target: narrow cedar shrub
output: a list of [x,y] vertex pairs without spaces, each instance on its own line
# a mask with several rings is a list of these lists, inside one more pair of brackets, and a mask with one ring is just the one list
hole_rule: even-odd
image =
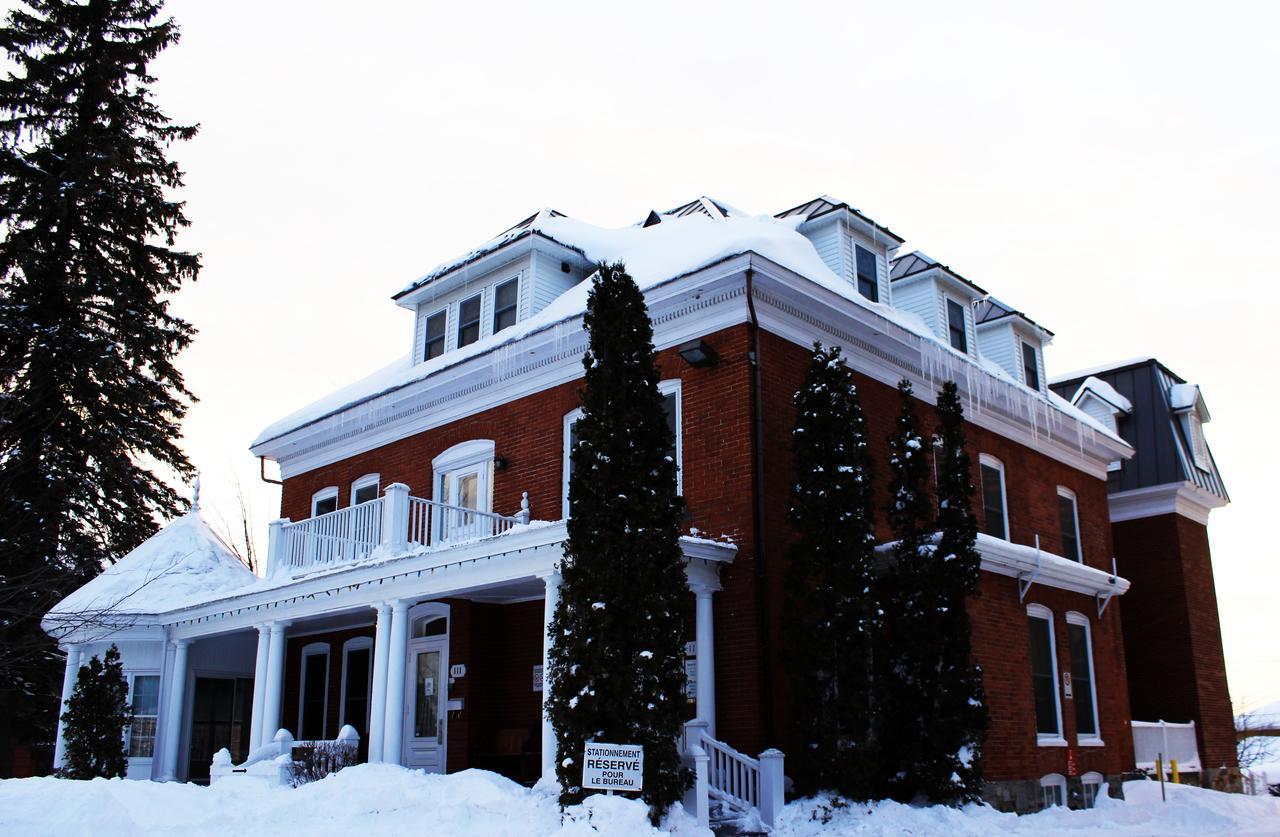
[[123,672],[120,654],[116,646],[112,645],[101,658],[95,656],[79,669],[72,695],[66,702],[66,710],[62,715],[65,743],[65,761],[62,772],[66,778],[81,779],[123,777],[128,769],[124,734],[133,717],[127,698],[128,688]]

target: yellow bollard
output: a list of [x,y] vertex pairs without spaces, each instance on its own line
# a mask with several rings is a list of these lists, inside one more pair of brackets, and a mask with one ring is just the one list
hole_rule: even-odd
[[1170,761],[1172,776],[1172,782],[1176,784],[1180,782],[1180,777],[1177,759],[1171,759]]

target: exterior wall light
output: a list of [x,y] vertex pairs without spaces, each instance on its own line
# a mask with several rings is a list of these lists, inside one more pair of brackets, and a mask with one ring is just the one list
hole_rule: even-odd
[[682,358],[690,365],[696,368],[707,368],[715,366],[718,361],[718,356],[711,346],[701,338],[681,344],[678,350]]

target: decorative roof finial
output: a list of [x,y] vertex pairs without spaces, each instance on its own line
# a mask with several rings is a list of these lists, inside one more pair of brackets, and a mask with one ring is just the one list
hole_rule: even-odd
[[198,472],[194,483],[193,496],[190,511],[199,511],[200,485],[200,476]]

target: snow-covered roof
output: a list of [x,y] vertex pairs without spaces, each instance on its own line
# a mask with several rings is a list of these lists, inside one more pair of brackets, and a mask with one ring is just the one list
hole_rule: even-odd
[[777,218],[799,217],[807,221],[812,221],[840,211],[846,212],[867,225],[900,243],[906,241],[887,227],[877,223],[856,208],[845,202],[828,195],[823,195],[777,214]]
[[1068,373],[1055,375],[1050,379],[1050,384],[1057,384],[1098,375],[1109,372],[1156,361],[1153,356],[1140,356],[1112,362],[1072,371]]
[[1133,406],[1131,401],[1106,382],[1095,376],[1089,376],[1081,384],[1072,398],[1071,403],[1078,405],[1083,397],[1087,394],[1091,394],[1103,400],[1115,410],[1127,415],[1133,412]]
[[1171,386],[1169,394],[1172,409],[1177,412],[1195,409],[1199,412],[1202,421],[1209,421],[1207,408],[1204,404],[1199,386],[1188,383],[1176,383]]
[[95,614],[110,611],[114,614],[153,614],[189,605],[254,584],[259,580],[202,517],[199,509],[194,509],[172,521],[149,539],[57,604],[45,617],[46,626],[75,625]]
[[[472,253],[513,240],[512,236],[536,234],[577,251],[593,263],[623,262],[642,292],[736,255],[753,252],[812,281],[852,303],[871,310],[904,329],[954,353],[917,315],[866,299],[825,264],[810,240],[797,230],[806,219],[801,213],[781,217],[749,215],[719,202],[710,202],[721,217],[713,218],[701,198],[684,206],[703,205],[701,210],[663,216],[660,223],[604,229],[548,210],[531,217]],[[584,312],[591,283],[589,276],[536,314],[508,328],[419,364],[407,355],[271,424],[251,443],[251,449],[358,404],[426,378],[435,373],[571,319]],[[1052,401],[1055,407],[1114,438],[1109,431],[1069,404]]]

